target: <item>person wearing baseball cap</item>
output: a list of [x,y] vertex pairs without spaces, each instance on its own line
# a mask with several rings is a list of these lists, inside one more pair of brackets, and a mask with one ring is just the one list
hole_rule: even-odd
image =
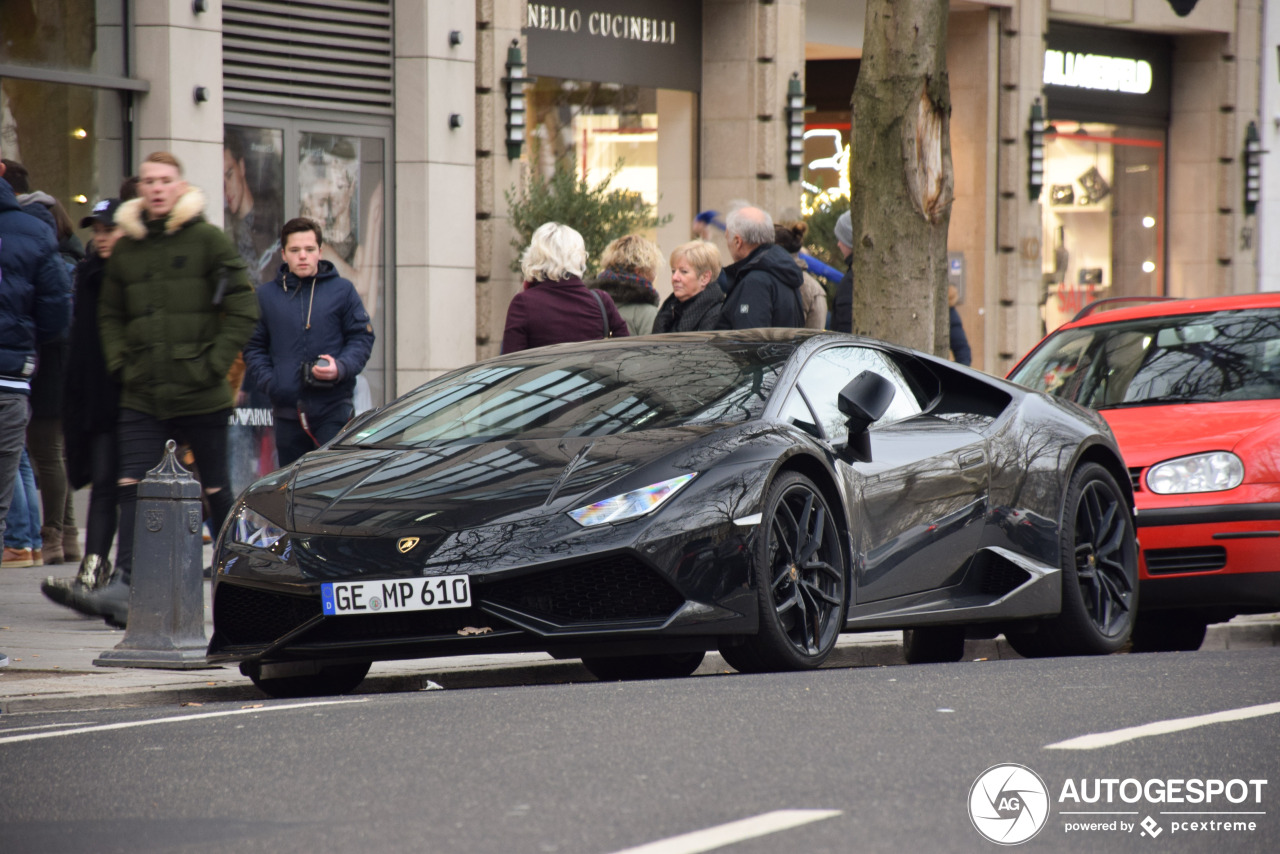
[[112,574],[108,553],[117,530],[117,460],[116,427],[118,412],[119,386],[106,370],[97,319],[98,306],[106,265],[123,231],[115,222],[115,214],[122,201],[108,197],[95,203],[91,213],[80,220],[80,228],[93,228],[93,236],[86,258],[76,267],[70,350],[66,367],[63,425],[67,478],[75,490],[91,485],[84,554],[75,578],[48,578],[41,584],[42,593],[52,601],[72,608],[72,599],[85,600],[88,594],[104,586]]

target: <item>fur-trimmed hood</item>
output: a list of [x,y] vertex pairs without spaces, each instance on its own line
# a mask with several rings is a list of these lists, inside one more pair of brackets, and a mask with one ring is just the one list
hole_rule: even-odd
[[597,278],[587,283],[587,287],[598,289],[610,295],[616,305],[643,304],[658,306],[660,302],[657,292],[649,282],[638,275],[617,273],[606,269]]
[[[187,190],[181,195],[167,218],[164,229],[165,234],[172,235],[188,224],[202,217],[206,200],[202,190],[190,185]],[[145,201],[141,198],[136,198],[123,203],[116,212],[115,221],[131,239],[141,241],[148,236],[147,222],[145,218]]]

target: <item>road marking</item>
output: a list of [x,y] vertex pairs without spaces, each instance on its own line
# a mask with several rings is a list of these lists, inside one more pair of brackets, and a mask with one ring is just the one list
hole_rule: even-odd
[[261,713],[313,707],[367,702],[367,698],[274,705],[264,705],[260,707],[235,709],[227,711],[200,713],[147,720],[88,726],[53,732],[28,733],[23,735],[0,737],[0,745],[49,738],[104,731],[124,729],[166,723],[173,723],[237,715]]
[[613,854],[699,854],[749,839],[757,838],[842,814],[840,810],[794,809],[773,811],[756,816],[618,851]]
[[1280,703],[1271,703],[1196,716],[1155,722],[1108,732],[1090,734],[1047,745],[1045,749],[1087,750],[1106,747],[1141,738],[1172,733],[1213,724],[1243,720],[1280,713]]
[[92,722],[66,722],[62,723],[54,724],[35,725],[23,727],[13,727],[0,729],[0,733],[24,732],[32,730],[44,730],[70,726],[80,726],[87,725]]

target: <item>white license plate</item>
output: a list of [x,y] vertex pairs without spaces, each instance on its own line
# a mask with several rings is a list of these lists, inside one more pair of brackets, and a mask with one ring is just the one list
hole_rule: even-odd
[[468,575],[451,575],[392,580],[325,583],[321,585],[323,610],[324,615],[339,615],[463,608],[471,606]]

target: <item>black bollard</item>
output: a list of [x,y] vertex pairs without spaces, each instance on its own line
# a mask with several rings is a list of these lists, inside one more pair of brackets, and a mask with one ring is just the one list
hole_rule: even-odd
[[207,642],[204,630],[200,485],[175,457],[176,443],[169,439],[163,460],[139,483],[129,615],[125,637],[114,649],[105,651],[94,661],[94,665],[172,669],[195,669],[207,667],[206,654]]

